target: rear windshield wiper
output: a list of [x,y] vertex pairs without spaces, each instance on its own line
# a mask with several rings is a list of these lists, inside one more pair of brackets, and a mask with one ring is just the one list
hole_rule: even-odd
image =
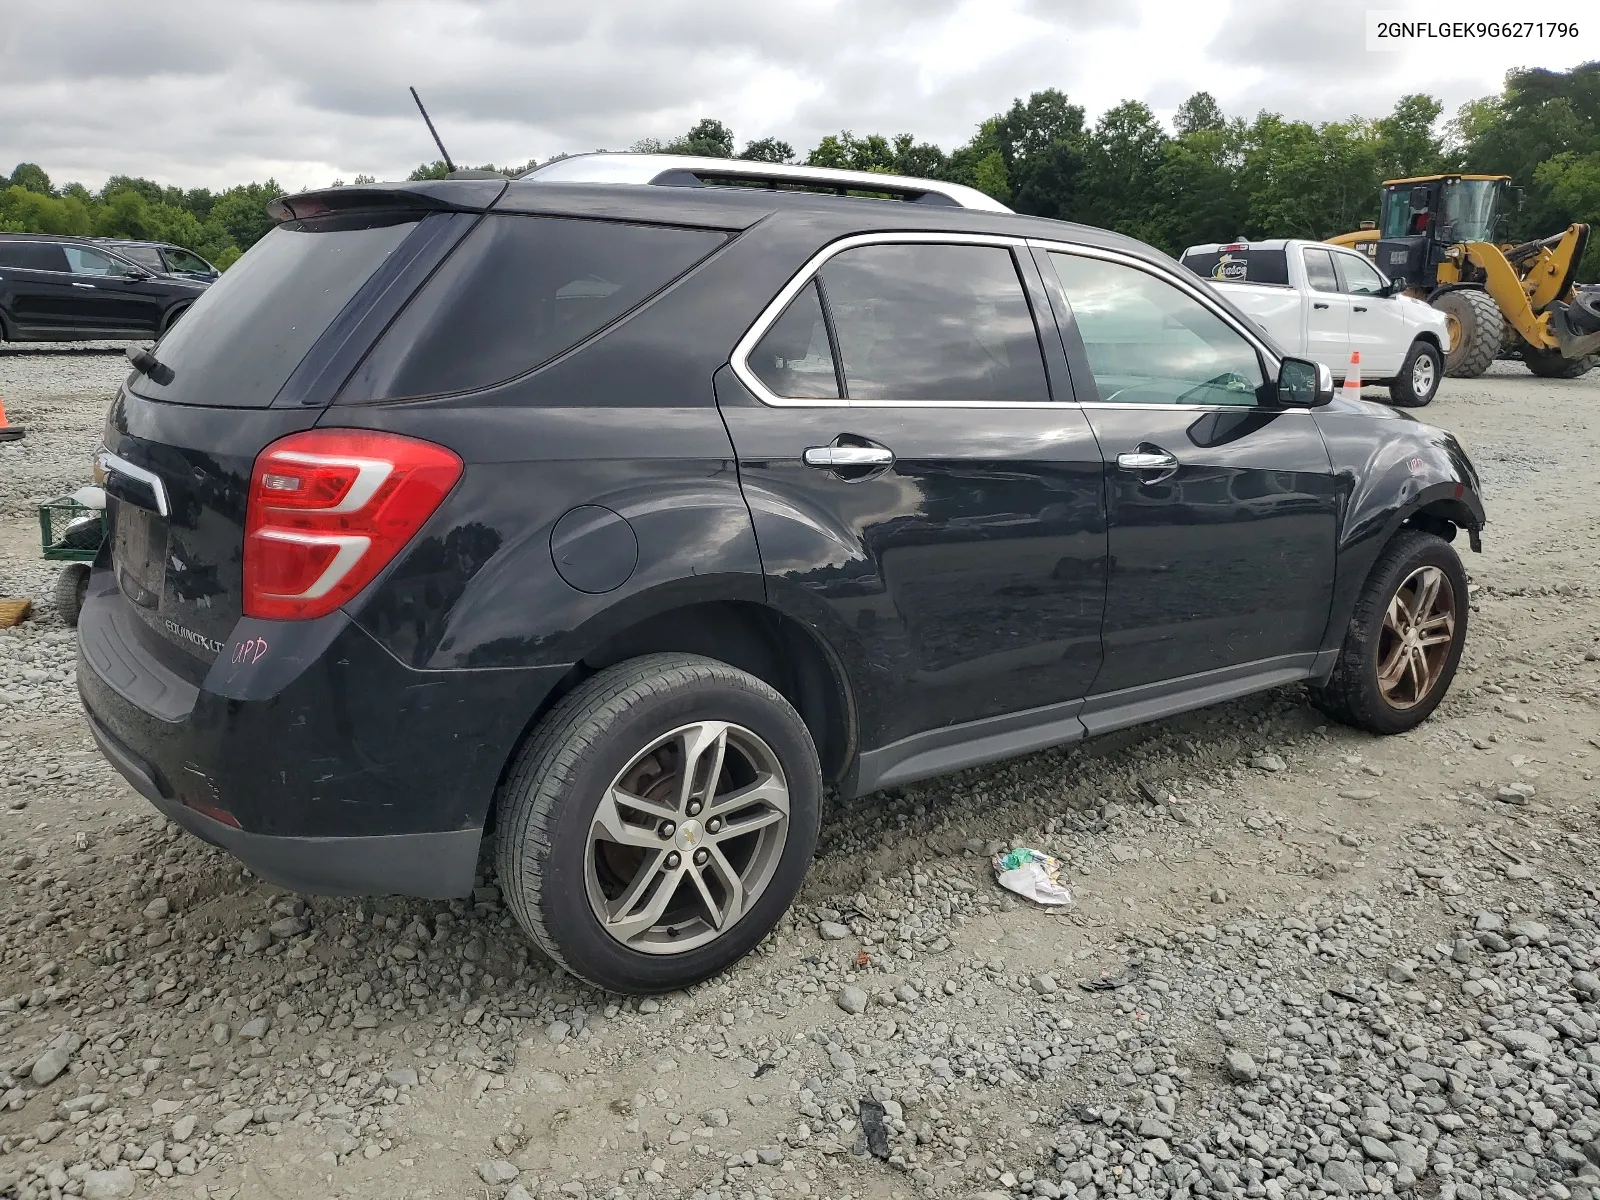
[[134,345],[127,348],[126,357],[135,370],[147,376],[154,382],[160,384],[170,383],[174,377],[172,369],[160,361],[153,352],[152,347]]

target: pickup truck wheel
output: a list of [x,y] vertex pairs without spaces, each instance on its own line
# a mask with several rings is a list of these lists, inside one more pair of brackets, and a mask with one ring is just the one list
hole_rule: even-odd
[[547,715],[518,755],[500,790],[495,850],[501,887],[511,911],[542,950],[571,973],[601,988],[632,994],[660,993],[689,986],[723,970],[754,948],[786,910],[803,879],[817,842],[822,790],[820,762],[807,726],[782,696],[762,680],[713,659],[683,654],[650,654],[618,664],[583,682]]
[[1401,407],[1420,407],[1428,405],[1436,395],[1443,373],[1443,354],[1429,342],[1418,340],[1412,344],[1401,370],[1389,385],[1391,403]]
[[1399,734],[1418,726],[1437,707],[1450,686],[1464,646],[1468,621],[1467,580],[1461,561],[1449,543],[1435,535],[1408,529],[1400,531],[1380,554],[1357,601],[1332,674],[1325,683],[1312,689],[1312,703],[1339,721],[1378,734]]
[[1470,287],[1440,294],[1430,301],[1431,306],[1445,313],[1451,337],[1451,343],[1445,358],[1445,373],[1451,377],[1475,378],[1483,374],[1499,353],[1507,322],[1495,302],[1486,292]]

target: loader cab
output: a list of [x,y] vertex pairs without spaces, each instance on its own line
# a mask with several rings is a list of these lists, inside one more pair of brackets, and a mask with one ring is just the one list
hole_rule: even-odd
[[1450,246],[1472,241],[1495,241],[1498,229],[1516,194],[1507,176],[1437,175],[1388,181],[1382,185],[1379,237],[1362,245],[1380,269],[1391,276],[1403,276],[1416,286],[1430,289],[1438,283],[1438,267]]

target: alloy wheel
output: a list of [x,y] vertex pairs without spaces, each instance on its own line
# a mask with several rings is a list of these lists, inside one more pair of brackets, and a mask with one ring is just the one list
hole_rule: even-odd
[[592,913],[610,936],[632,950],[654,954],[678,954],[706,944],[732,928],[766,890],[782,857],[789,825],[789,790],[775,751],[752,730],[725,721],[702,721],[675,728],[634,756],[600,797],[591,822],[586,849],[585,882]]
[[1433,357],[1428,353],[1419,353],[1414,361],[1412,371],[1412,393],[1419,400],[1427,398],[1432,392],[1435,382],[1435,366]]
[[1396,709],[1410,709],[1428,697],[1444,671],[1450,655],[1457,622],[1457,599],[1449,577],[1438,566],[1424,565],[1409,573],[1389,601],[1379,639],[1377,681],[1385,701]]

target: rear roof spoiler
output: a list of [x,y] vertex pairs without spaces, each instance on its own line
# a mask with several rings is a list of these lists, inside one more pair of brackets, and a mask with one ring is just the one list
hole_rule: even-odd
[[506,177],[487,177],[331,187],[277,198],[267,205],[267,214],[279,222],[361,212],[433,211],[482,212],[492,206],[510,182]]

